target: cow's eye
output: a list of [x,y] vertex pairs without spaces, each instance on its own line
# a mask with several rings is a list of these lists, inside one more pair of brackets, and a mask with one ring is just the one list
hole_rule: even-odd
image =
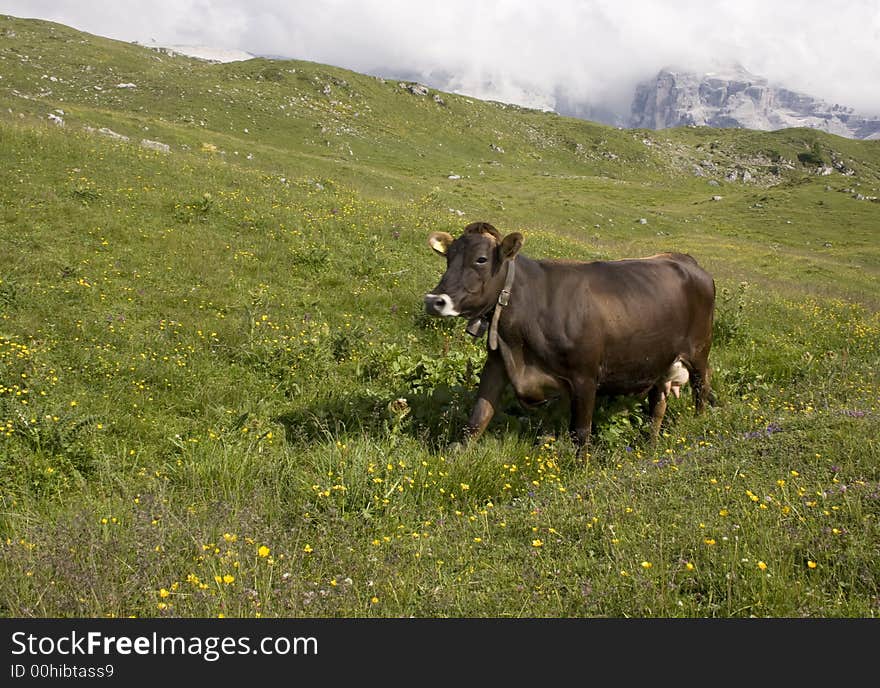
[[478,264],[482,264],[486,263],[488,259],[484,256],[481,256],[477,258],[475,262]]

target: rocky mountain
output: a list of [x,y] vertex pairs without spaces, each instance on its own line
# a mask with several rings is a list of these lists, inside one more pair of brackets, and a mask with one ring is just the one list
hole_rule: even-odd
[[765,130],[775,130],[792,127],[809,127],[848,138],[863,139],[880,139],[880,119],[858,115],[850,108],[777,86],[737,65],[723,71],[700,74],[664,68],[652,79],[637,86],[632,105],[629,126],[654,129],[685,126],[703,126]]

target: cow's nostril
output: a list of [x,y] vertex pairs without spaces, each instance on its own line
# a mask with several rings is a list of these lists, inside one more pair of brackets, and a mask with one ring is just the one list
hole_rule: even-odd
[[446,294],[435,294],[426,294],[424,300],[426,311],[432,315],[440,315],[445,316],[450,315],[458,315],[458,312],[453,308],[451,298]]

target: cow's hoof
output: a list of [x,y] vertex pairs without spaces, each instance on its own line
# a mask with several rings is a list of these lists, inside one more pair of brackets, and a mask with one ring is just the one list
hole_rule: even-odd
[[589,446],[585,445],[581,445],[575,447],[575,457],[576,459],[585,463],[589,463],[591,456],[591,454],[589,450]]
[[466,445],[461,442],[452,442],[446,446],[444,453],[448,456],[455,456],[460,454],[464,452]]

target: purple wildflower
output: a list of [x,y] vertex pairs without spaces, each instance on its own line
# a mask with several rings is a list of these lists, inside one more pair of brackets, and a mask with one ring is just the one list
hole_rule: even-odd
[[844,415],[855,418],[861,418],[867,415],[867,412],[862,410],[844,410],[840,412]]

